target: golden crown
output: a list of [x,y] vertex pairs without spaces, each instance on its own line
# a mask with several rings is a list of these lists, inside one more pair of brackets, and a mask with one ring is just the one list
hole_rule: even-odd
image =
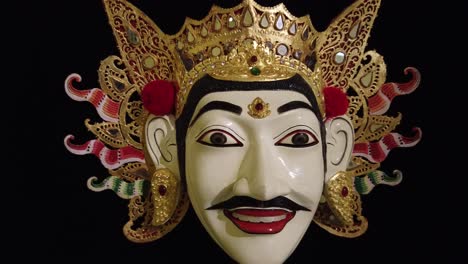
[[180,116],[193,83],[206,74],[218,79],[242,81],[271,81],[289,78],[295,74],[300,74],[312,88],[323,114],[323,103],[321,91],[324,79],[327,85],[333,85],[345,88],[363,54],[367,39],[379,5],[380,1],[358,1],[348,8],[341,20],[335,21],[325,32],[317,32],[308,16],[298,18],[292,15],[283,4],[272,7],[263,7],[251,0],[244,0],[241,4],[229,9],[214,6],[206,17],[200,21],[187,19],[179,32],[173,35],[166,35],[144,14],[138,9],[125,1],[105,1],[107,14],[124,61],[132,71],[130,75],[138,87],[143,87],[150,79],[176,80],[180,88],[177,93],[176,117]]
[[296,18],[282,4],[272,7],[263,7],[251,0],[245,0],[236,7],[226,9],[214,6],[204,19],[199,21],[187,19],[179,32],[174,35],[165,35],[152,20],[136,7],[124,0],[103,0],[110,24],[116,38],[121,57],[111,56],[102,61],[99,70],[100,89],[81,90],[74,87],[73,81],[81,81],[81,76],[72,73],[65,81],[65,90],[73,100],[92,102],[103,121],[93,124],[88,120],[84,123],[96,138],[81,145],[72,144],[73,135],[65,137],[65,145],[71,152],[79,155],[92,154],[98,157],[111,175],[98,184],[95,177],[88,179],[88,188],[97,191],[112,189],[122,198],[131,199],[129,206],[129,221],[124,228],[125,235],[131,240],[137,242],[147,242],[160,238],[178,224],[188,208],[187,194],[183,191],[181,201],[170,220],[160,225],[154,225],[155,206],[156,200],[149,198],[158,193],[156,189],[149,193],[144,187],[151,179],[143,145],[144,127],[148,114],[142,103],[141,92],[143,87],[154,80],[168,80],[177,82],[180,88],[177,92],[176,117],[181,114],[191,87],[200,78],[208,74],[217,79],[243,81],[273,81],[288,78],[298,73],[308,82],[317,98],[322,114],[324,107],[322,88],[333,85],[345,92],[349,105],[346,114],[353,123],[355,139],[352,160],[345,174],[341,175],[325,192],[330,201],[346,198],[346,201],[324,203],[319,206],[314,221],[329,232],[340,236],[355,237],[366,231],[367,221],[361,213],[360,195],[369,193],[376,184],[396,185],[401,179],[400,173],[393,179],[377,169],[393,148],[414,146],[421,139],[421,132],[417,127],[414,137],[405,137],[394,131],[401,119],[401,114],[394,116],[385,115],[394,97],[412,92],[419,86],[420,74],[415,68],[408,67],[404,73],[411,73],[412,79],[405,83],[385,83],[386,67],[382,56],[374,51],[364,51],[381,0],[357,0],[337,17],[324,32],[316,32],[308,16]]

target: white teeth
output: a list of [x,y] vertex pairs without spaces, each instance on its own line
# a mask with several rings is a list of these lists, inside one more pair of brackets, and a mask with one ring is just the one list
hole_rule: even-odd
[[244,215],[233,212],[232,215],[234,217],[242,221],[256,223],[268,223],[280,221],[286,218],[286,215],[272,216],[263,217],[251,216]]

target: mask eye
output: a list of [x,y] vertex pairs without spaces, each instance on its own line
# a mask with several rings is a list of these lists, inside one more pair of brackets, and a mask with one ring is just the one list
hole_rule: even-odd
[[282,146],[296,148],[310,147],[318,143],[318,141],[315,135],[309,131],[307,130],[296,130],[289,133],[285,136],[283,137],[274,144],[277,146]]
[[197,140],[198,143],[205,145],[216,147],[240,147],[244,145],[235,137],[230,133],[226,131],[219,129],[212,129],[202,134]]

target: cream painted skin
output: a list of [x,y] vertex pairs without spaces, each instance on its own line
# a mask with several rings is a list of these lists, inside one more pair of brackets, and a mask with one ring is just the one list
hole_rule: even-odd
[[[192,205],[205,228],[216,242],[234,259],[241,263],[280,263],[285,261],[297,246],[312,220],[320,199],[325,179],[325,174],[322,137],[318,117],[304,104],[311,106],[306,97],[297,91],[240,91],[216,92],[205,95],[198,103],[186,135],[186,175],[189,195]],[[242,201],[229,210],[227,214],[220,204],[233,197],[249,197],[259,201],[286,198],[299,206],[292,210],[275,204],[266,208],[254,207],[250,204],[243,206]],[[248,106],[257,96],[269,104],[271,115],[257,120],[248,114]],[[228,111],[233,107],[223,107],[215,108],[198,115],[199,111],[206,105],[214,101],[226,102],[237,106],[236,111]],[[304,102],[300,106],[278,114],[278,107],[294,101]],[[269,214],[273,209],[277,209],[275,214]],[[209,209],[217,205],[220,209]],[[274,231],[266,234],[265,230]],[[291,220],[285,224],[287,218]]]

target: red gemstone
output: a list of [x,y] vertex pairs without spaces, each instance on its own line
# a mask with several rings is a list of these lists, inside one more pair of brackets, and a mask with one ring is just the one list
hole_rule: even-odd
[[259,111],[263,110],[263,105],[261,103],[257,103],[255,106],[255,108],[258,112]]
[[253,63],[257,62],[258,59],[257,56],[252,56],[250,59],[251,62]]
[[346,197],[348,194],[348,188],[347,187],[343,187],[341,193],[343,197]]
[[159,194],[162,196],[164,196],[166,194],[167,190],[166,186],[162,185],[159,185],[158,190]]

